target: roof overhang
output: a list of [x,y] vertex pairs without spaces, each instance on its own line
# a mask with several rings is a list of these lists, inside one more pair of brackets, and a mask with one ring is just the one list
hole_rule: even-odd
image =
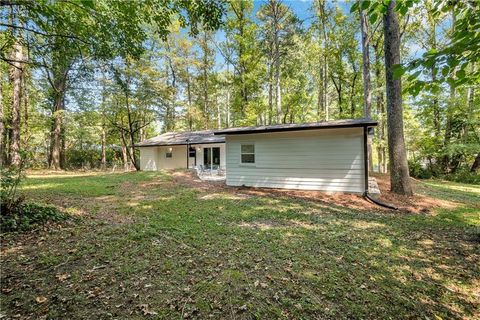
[[212,130],[205,130],[201,131],[196,131],[174,132],[167,132],[158,136],[145,140],[139,143],[135,144],[135,147],[147,147],[170,146],[193,145],[198,144],[206,144],[223,143],[225,142],[225,138],[221,136],[215,136]]
[[362,119],[354,119],[330,121],[296,124],[286,124],[251,127],[243,127],[231,128],[214,131],[214,135],[233,135],[246,134],[267,133],[291,131],[316,130],[323,129],[345,128],[366,127],[378,126],[378,122],[371,119],[364,118]]
[[217,141],[199,142],[192,142],[172,143],[162,143],[142,144],[136,144],[133,146],[141,148],[142,147],[151,147],[168,146],[172,146],[195,145],[214,144],[225,143],[225,140],[221,140]]

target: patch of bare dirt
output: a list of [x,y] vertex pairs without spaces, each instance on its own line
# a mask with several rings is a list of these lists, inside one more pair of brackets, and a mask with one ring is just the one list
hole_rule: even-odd
[[125,215],[117,213],[111,210],[102,210],[94,216],[92,218],[106,223],[110,225],[115,225],[130,224],[134,222],[134,218],[130,215]]
[[[243,193],[248,192],[264,196],[271,195],[288,196],[313,201],[318,201],[327,204],[333,204],[357,210],[372,210],[393,211],[389,209],[384,208],[364,199],[362,195],[355,194],[341,193],[328,194],[320,191],[311,191],[295,190],[248,188],[240,188]],[[453,202],[416,194],[412,196],[404,196],[396,194],[390,191],[390,184],[388,175],[379,175],[374,177],[376,178],[381,194],[378,199],[383,202],[392,205],[398,208],[400,212],[418,214],[430,213],[432,209],[441,207],[446,208],[454,208],[458,205]],[[415,188],[416,182],[412,179]]]
[[[439,208],[447,208],[452,209],[458,206],[458,204],[454,202],[430,197],[424,195],[416,194],[412,196],[404,196],[396,194],[390,191],[390,177],[386,174],[375,174],[374,176],[377,181],[381,193],[380,200],[390,203],[398,207],[402,211],[413,213],[428,213],[432,211],[432,209]],[[415,179],[411,179],[412,184],[414,191],[416,190],[418,183]]]
[[171,176],[172,174],[173,181],[177,184],[184,186],[190,187],[200,191],[212,191],[210,192],[216,191],[216,192],[224,190],[231,190],[236,189],[226,186],[224,181],[206,181],[199,179],[197,175],[194,172],[182,170],[178,170],[176,171],[172,171]]
[[[363,196],[358,194],[338,193],[329,194],[321,191],[313,191],[261,188],[239,187],[232,187],[226,186],[224,182],[201,181],[193,172],[181,171],[174,171],[172,175],[174,182],[184,186],[191,187],[204,192],[219,192],[224,191],[243,196],[247,195],[256,196],[279,197],[286,196],[298,199],[320,202],[327,205],[336,205],[357,210],[393,211],[389,209],[381,207],[363,198]],[[402,213],[423,214],[429,213],[436,208],[454,208],[458,205],[453,202],[416,194],[412,196],[406,196],[398,195],[390,191],[390,185],[389,176],[385,174],[381,175],[377,174],[374,176],[377,181],[381,194],[378,200],[397,207]],[[412,182],[415,190],[417,182],[412,178]]]

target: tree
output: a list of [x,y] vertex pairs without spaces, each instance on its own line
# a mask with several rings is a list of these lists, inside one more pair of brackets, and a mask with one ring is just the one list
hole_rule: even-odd
[[367,17],[364,10],[360,10],[361,31],[362,37],[362,45],[363,79],[364,105],[363,114],[365,118],[371,118],[371,92],[370,69],[370,56],[369,52],[370,48],[369,41],[369,29]]
[[[282,67],[284,60],[289,54],[294,43],[294,35],[299,31],[298,20],[297,18],[288,7],[277,0],[269,0],[266,4],[261,7],[258,13],[259,19],[263,22],[262,32],[264,45],[268,48],[267,59],[268,80],[269,92],[269,110],[275,109],[275,123],[281,123],[285,121],[282,108],[282,86],[281,82],[282,74]],[[274,109],[272,102],[273,95]],[[273,117],[270,113],[270,119]]]
[[260,79],[263,72],[261,63],[261,49],[257,40],[257,27],[252,18],[253,4],[252,0],[229,1],[228,13],[225,24],[226,39],[223,43],[221,51],[227,63],[233,67],[231,103],[231,125],[242,125],[253,124],[251,120],[256,119],[256,115],[251,119],[251,112],[255,110],[256,102],[260,93],[261,87]]
[[413,193],[410,180],[404,139],[403,126],[403,113],[401,83],[401,79],[394,76],[394,67],[400,63],[400,33],[397,13],[395,10],[396,0],[391,0],[388,5],[385,13],[383,17],[385,62],[387,106],[388,140],[389,149],[391,190],[396,193],[407,195],[412,195]]
[[[453,17],[452,22],[452,31],[450,37],[450,42],[440,49],[433,48],[425,52],[421,57],[414,60],[404,66],[403,72],[409,71],[414,72],[411,77],[416,80],[413,85],[409,87],[409,92],[416,95],[424,88],[432,84],[447,83],[454,87],[466,84],[472,84],[480,82],[480,69],[473,69],[469,67],[480,60],[480,33],[477,31],[480,26],[480,3],[477,1],[457,1],[437,0],[428,10],[430,15],[434,20],[437,19],[446,13],[451,13]],[[438,74],[430,81],[418,78],[423,72],[427,73],[435,65],[439,70]],[[400,6],[402,11],[406,11],[408,7],[413,5],[413,0]]]
[[329,24],[328,17],[331,13],[327,9],[327,1],[323,0],[318,0],[314,2],[315,16],[317,20],[315,26],[319,33],[319,38],[322,44],[322,53],[319,57],[319,66],[318,97],[317,102],[318,100],[317,112],[320,118],[320,109],[324,116],[324,120],[329,120],[329,107],[328,90],[329,68],[328,60],[329,44],[328,34]]
[[[31,63],[42,67],[51,86],[52,104],[52,122],[50,164],[55,170],[63,167],[64,139],[63,115],[65,108],[65,98],[72,67],[81,70],[81,64],[87,59],[108,60],[116,57],[137,56],[144,50],[143,42],[147,36],[143,28],[145,24],[153,25],[160,36],[165,40],[174,17],[178,17],[182,27],[189,26],[193,35],[198,32],[197,25],[201,24],[208,30],[218,28],[223,12],[223,3],[210,1],[200,3],[168,1],[157,1],[145,2],[140,6],[135,3],[104,0],[95,2],[87,1],[75,3],[70,2],[24,1],[7,3],[18,17],[10,23],[1,23],[0,26],[10,28],[15,31],[21,30],[27,35],[22,38],[31,50],[33,58]],[[17,57],[9,58],[1,50],[0,59],[10,64],[23,62]],[[13,151],[17,150],[17,134],[13,140]],[[19,122],[14,112],[13,124]],[[13,37],[14,43],[20,40]]]
[[23,66],[22,61],[24,61],[23,50],[22,45],[16,42],[13,46],[12,59],[15,61],[11,63],[10,74],[13,90],[11,113],[12,115],[12,133],[10,153],[11,154],[10,159],[12,165],[19,167],[21,162],[20,151],[20,134],[21,112],[21,108],[23,85],[22,87]]

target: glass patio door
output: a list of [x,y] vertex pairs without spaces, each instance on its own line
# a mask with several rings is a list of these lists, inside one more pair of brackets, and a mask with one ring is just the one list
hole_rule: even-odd
[[213,147],[209,148],[204,148],[203,150],[204,164],[205,168],[210,169],[215,169],[219,167],[220,165],[220,147]]

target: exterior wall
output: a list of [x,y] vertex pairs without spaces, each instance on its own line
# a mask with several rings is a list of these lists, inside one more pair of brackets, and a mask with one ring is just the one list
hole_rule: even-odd
[[158,155],[158,147],[141,147],[140,149],[139,147],[140,153],[140,169],[143,171],[155,171],[159,170]]
[[[179,146],[164,146],[158,147],[159,170],[164,169],[172,169],[187,168],[187,148],[184,144]],[[171,148],[172,157],[167,159],[166,155]]]
[[[363,136],[363,128],[347,128],[343,129],[331,129],[236,135],[226,135],[226,142],[226,181],[227,185],[297,189],[312,190],[319,190],[331,192],[347,192],[362,193],[364,189]],[[241,164],[241,143],[253,143],[255,147],[255,164]]]
[[[156,171],[164,169],[178,169],[187,167],[187,145],[181,145],[179,146],[170,146],[148,147],[140,147],[140,169],[143,171]],[[220,165],[225,168],[225,143],[220,143],[218,144],[204,144],[190,145],[197,149],[197,163],[196,161],[197,166],[203,165],[203,147],[220,147]],[[195,168],[195,158],[191,157],[189,159],[189,168]],[[172,153],[172,158],[166,158],[166,154],[171,147]]]

